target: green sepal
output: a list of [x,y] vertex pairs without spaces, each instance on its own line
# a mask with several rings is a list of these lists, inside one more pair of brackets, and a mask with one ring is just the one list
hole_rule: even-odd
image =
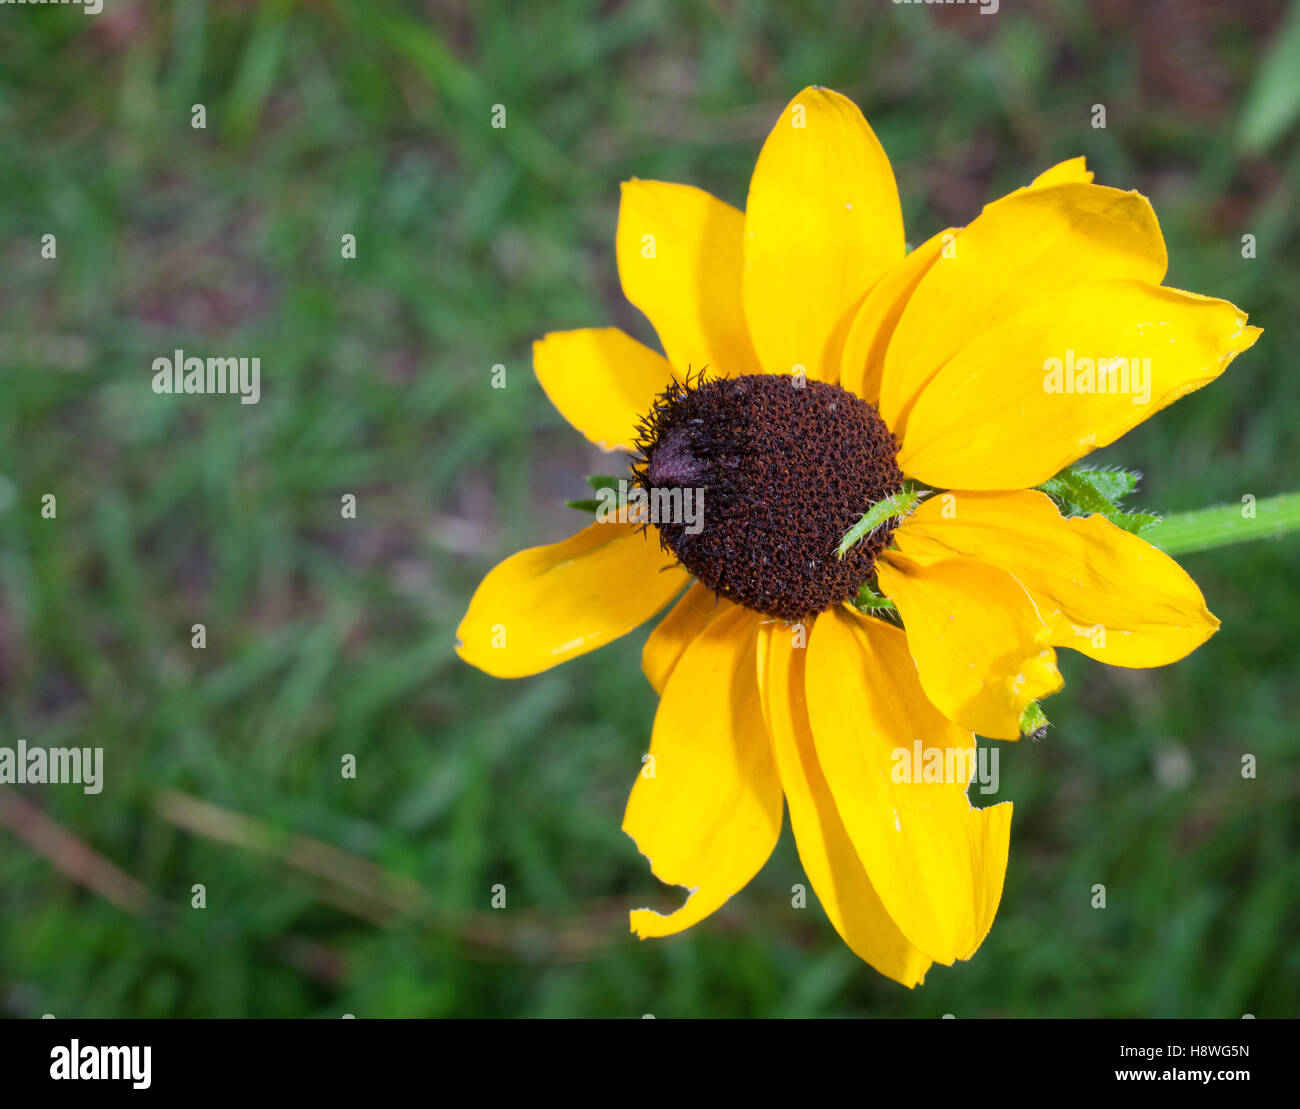
[[1029,702],[1021,715],[1019,723],[1020,732],[1023,737],[1035,739],[1042,739],[1045,735],[1050,722],[1037,701]]
[[855,606],[863,611],[896,611],[896,607],[892,601],[876,592],[869,583],[863,583],[860,587],[854,601]]
[[[619,483],[628,479],[612,475],[587,475],[586,480],[588,484],[594,491],[599,492],[604,489],[619,490]],[[563,503],[567,506],[579,511],[594,513],[606,502],[598,498],[584,498],[586,499],[567,500]]]

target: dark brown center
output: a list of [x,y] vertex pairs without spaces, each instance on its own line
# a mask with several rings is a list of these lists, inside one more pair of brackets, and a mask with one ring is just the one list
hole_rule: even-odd
[[[893,521],[874,530],[840,559],[835,552],[844,534],[873,504],[902,489],[903,476],[896,463],[898,442],[872,406],[838,386],[781,375],[747,375],[675,384],[660,396],[642,425],[634,474],[652,503],[692,505],[697,515],[656,519],[661,544],[709,589],[745,607],[790,621],[804,619],[852,597],[873,572],[876,557],[891,540]],[[682,497],[661,495],[679,489]]]

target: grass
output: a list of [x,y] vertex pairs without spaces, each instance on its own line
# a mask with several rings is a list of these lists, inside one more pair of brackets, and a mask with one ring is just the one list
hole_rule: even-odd
[[[980,955],[908,993],[854,960],[816,907],[791,909],[791,885],[804,881],[788,833],[752,887],[686,937],[642,945],[626,933],[628,905],[672,902],[618,826],[655,709],[637,659],[644,632],[541,677],[502,684],[457,662],[452,633],[479,576],[506,553],[571,531],[584,474],[609,468],[547,405],[530,369],[529,342],[553,328],[616,324],[653,344],[653,332],[619,294],[612,249],[619,181],[635,175],[693,182],[741,205],[760,141],[788,97],[810,81],[838,88],[862,105],[894,162],[914,243],[1065,157],[1086,153],[1100,180],[1151,195],[1170,244],[1170,284],[1236,300],[1266,333],[1225,375],[1100,455],[1148,475],[1132,506],[1177,511],[1300,487],[1300,442],[1294,417],[1299,159],[1285,58],[1260,69],[1281,5],[1194,6],[1178,21],[1063,2],[1024,13],[884,5],[868,18],[824,5],[636,3],[457,6],[328,0],[318,3],[120,3],[91,18],[74,8],[9,8],[0,30],[0,305],[0,742],[105,747],[105,791],[17,786],[0,794],[0,1006],[15,1016],[827,1016],[1295,1016],[1300,967],[1297,547],[1266,542],[1184,557],[1224,628],[1189,660],[1159,671],[1119,671],[1071,655],[1046,740],[1001,746],[1002,791],[1017,804],[1004,904]],[[153,395],[151,361],[175,350],[261,357],[262,402]]]

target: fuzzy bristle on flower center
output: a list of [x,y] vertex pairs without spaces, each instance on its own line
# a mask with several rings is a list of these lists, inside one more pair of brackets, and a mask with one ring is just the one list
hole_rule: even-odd
[[790,621],[804,619],[852,597],[874,571],[875,559],[890,541],[893,523],[881,525],[839,559],[836,550],[844,534],[873,504],[901,490],[903,476],[896,463],[898,443],[873,406],[837,386],[801,378],[762,374],[676,383],[661,395],[642,424],[634,473],[650,504],[693,505],[701,509],[697,519],[669,513],[655,520],[661,543],[707,588],[745,607]]

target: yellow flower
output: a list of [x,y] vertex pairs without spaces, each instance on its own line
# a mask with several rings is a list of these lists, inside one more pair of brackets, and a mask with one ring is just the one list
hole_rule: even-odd
[[[1066,519],[1036,486],[1218,374],[1260,334],[1233,304],[1161,286],[1168,261],[1156,217],[1143,196],[1097,185],[1079,157],[989,205],[967,227],[945,231],[906,254],[899,201],[888,157],[854,103],[827,89],[806,88],[789,104],[761,148],[744,213],[692,186],[635,180],[623,185],[616,250],[623,291],[656,328],[665,356],[613,328],[551,333],[534,346],[535,371],[550,400],[579,431],[606,449],[640,452],[639,481],[701,486],[708,495],[700,534],[673,523],[596,522],[563,542],[518,553],[487,574],[458,630],[463,659],[500,678],[533,674],[630,632],[687,590],[645,643],[643,669],[660,696],[648,760],[631,793],[623,825],[660,879],[692,891],[676,912],[633,911],[631,927],[641,937],[675,934],[717,910],[762,867],[778,839],[785,800],[802,865],[831,922],[860,958],[909,987],[921,981],[930,963],[970,958],[989,930],[1002,893],[1012,804],[975,809],[967,798],[976,734],[1015,740],[1025,708],[1061,685],[1053,647],[1069,647],[1116,666],[1166,665],[1195,649],[1218,628],[1197,586],[1171,558],[1099,515]],[[905,477],[937,491],[903,520],[890,520],[840,561],[833,541]],[[902,628],[843,604],[869,579],[895,604]],[[964,769],[935,782],[899,772],[900,752],[932,754]]]

